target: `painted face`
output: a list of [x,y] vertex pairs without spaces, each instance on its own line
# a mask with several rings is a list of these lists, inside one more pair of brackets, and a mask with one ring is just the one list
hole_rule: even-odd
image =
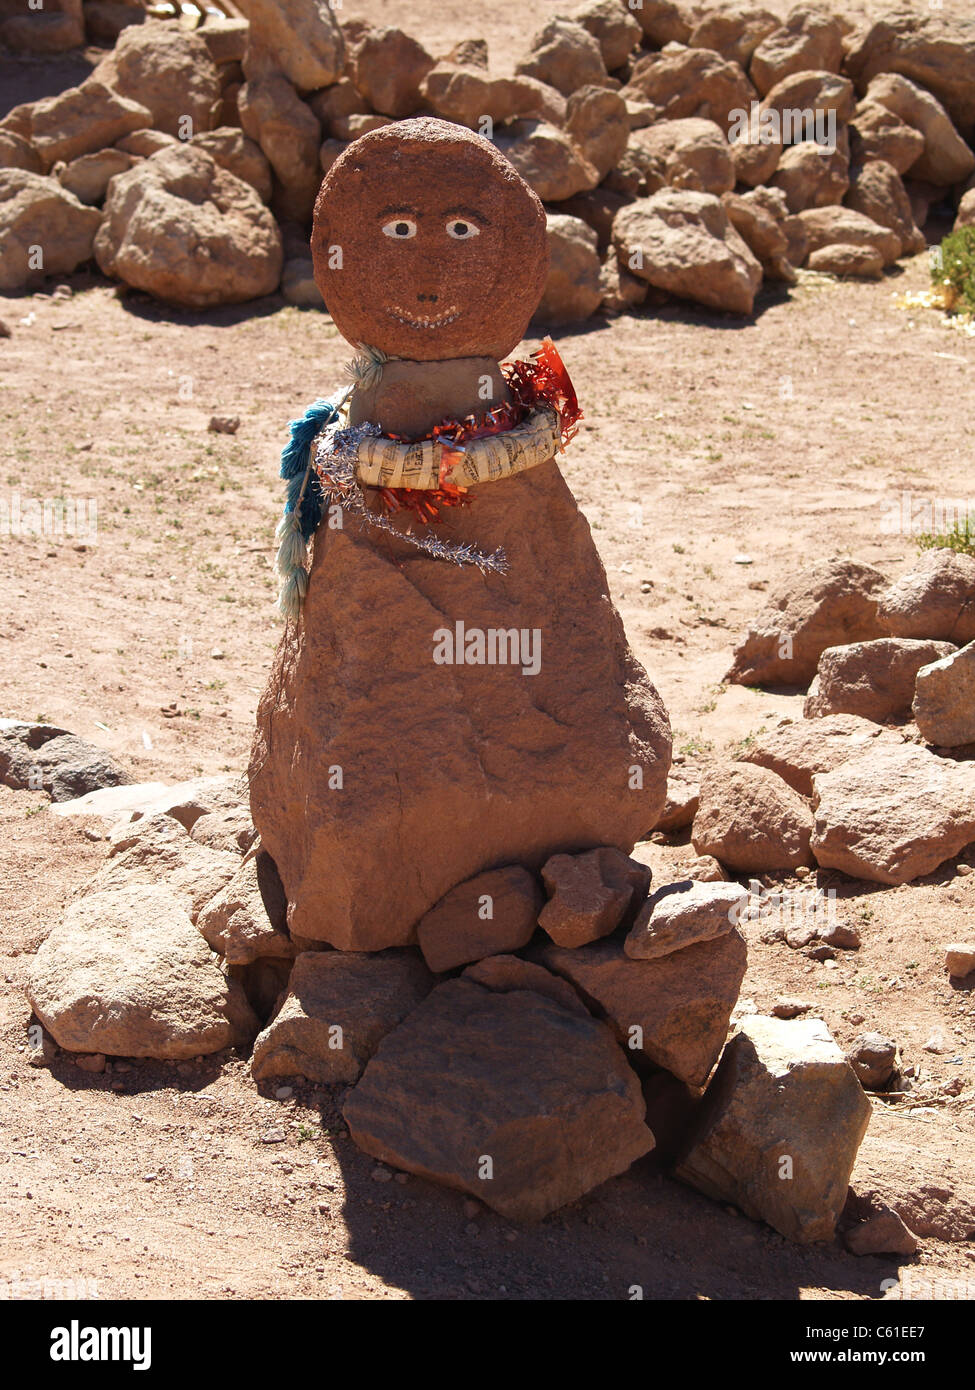
[[390,355],[420,361],[476,356],[505,357],[523,336],[543,290],[548,261],[544,211],[536,195],[487,140],[448,122],[422,118],[383,127],[360,138],[335,163],[324,181],[316,204],[312,243],[316,280],[336,325],[347,341],[376,347]]

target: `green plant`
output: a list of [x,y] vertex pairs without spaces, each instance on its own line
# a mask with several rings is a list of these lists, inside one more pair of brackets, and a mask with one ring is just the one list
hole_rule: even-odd
[[942,294],[946,310],[951,313],[957,310],[975,314],[975,226],[964,226],[953,231],[942,241],[931,265],[931,274],[934,287]]
[[975,556],[975,513],[954,521],[950,529],[940,533],[923,533],[918,536],[918,545],[922,550],[932,548],[947,548],[954,551]]

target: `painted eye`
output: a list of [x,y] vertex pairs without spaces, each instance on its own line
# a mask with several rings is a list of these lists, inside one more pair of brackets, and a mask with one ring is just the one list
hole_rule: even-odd
[[468,220],[456,218],[450,220],[446,225],[447,234],[453,239],[462,240],[472,239],[480,234],[480,229]]
[[405,240],[416,236],[417,226],[413,220],[405,218],[395,218],[383,225],[382,230],[384,235],[392,239]]

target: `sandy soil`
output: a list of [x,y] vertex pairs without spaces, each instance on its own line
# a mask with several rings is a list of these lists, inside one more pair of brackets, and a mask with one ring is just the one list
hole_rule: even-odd
[[[0,988],[0,1276],[13,1296],[30,1296],[36,1279],[96,1281],[100,1297],[421,1298],[626,1298],[635,1283],[649,1299],[874,1299],[899,1268],[936,1285],[959,1279],[975,1294],[974,1245],[927,1238],[918,1260],[856,1259],[837,1246],[802,1249],[664,1177],[652,1158],[534,1229],[518,1229],[455,1194],[383,1174],[343,1136],[339,1093],[299,1084],[285,1101],[256,1089],[241,1058],[210,1059],[200,1065],[118,1064],[95,1076],[60,1058],[50,1071],[27,1066],[23,985],[31,954],[106,852],[91,826],[52,818],[43,795],[0,790],[3,984]],[[0,299],[12,337],[0,342],[2,497],[95,499],[97,543],[0,537],[0,714],[59,722],[121,756],[140,780],[242,769],[278,630],[271,559],[280,498],[276,472],[284,422],[337,382],[349,351],[325,316],[270,301],[203,316],[183,315],[80,275],[69,298]],[[591,325],[558,339],[587,416],[564,470],[591,523],[632,642],[668,703],[679,757],[701,767],[779,716],[800,714],[801,697],[721,686],[736,633],[800,564],[844,553],[896,574],[917,554],[911,537],[884,532],[883,517],[902,494],[954,498],[971,494],[973,341],[894,307],[893,294],[927,283],[924,256],[873,285],[806,277],[791,294],[765,289],[749,325],[682,307]],[[896,1104],[878,1100],[854,1179],[908,1192],[937,1189],[943,1207],[960,1212],[975,1205],[975,1037],[971,994],[950,987],[941,965],[945,942],[973,934],[975,879],[950,863],[925,880],[895,891],[829,877],[864,940],[833,969],[750,934],[750,967],[742,994],[765,1011],[784,993],[810,1000],[843,1046],[867,1027],[890,1034],[921,1073],[918,1097]],[[458,7],[428,7],[431,42],[475,32]],[[524,23],[510,4],[485,31],[503,52]],[[240,415],[236,437],[206,432],[213,412]],[[688,852],[678,839],[653,849],[661,869]],[[940,1032],[945,1052],[923,1049]],[[347,12],[379,13],[378,0]]]

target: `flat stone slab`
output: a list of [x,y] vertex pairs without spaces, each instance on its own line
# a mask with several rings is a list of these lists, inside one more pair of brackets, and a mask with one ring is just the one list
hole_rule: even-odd
[[607,1027],[532,991],[493,992],[463,979],[443,983],[382,1043],[346,1102],[343,1113],[353,1140],[366,1152],[395,1167],[470,1193],[504,1216],[519,1221],[538,1220],[624,1170],[653,1147],[639,1082]]

